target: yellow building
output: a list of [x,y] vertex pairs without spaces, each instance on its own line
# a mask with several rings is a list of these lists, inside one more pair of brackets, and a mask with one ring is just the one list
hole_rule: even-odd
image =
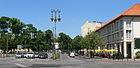
[[86,21],[86,22],[81,28],[81,34],[84,38],[88,33],[89,32],[94,31],[98,28],[102,26],[104,24],[101,22],[95,22],[97,21],[92,22]]

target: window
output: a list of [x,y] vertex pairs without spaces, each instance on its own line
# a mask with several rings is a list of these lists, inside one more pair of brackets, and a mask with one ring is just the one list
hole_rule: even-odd
[[116,30],[118,30],[119,29],[118,24],[118,22],[116,22]]
[[123,22],[124,24],[123,20],[120,20],[120,29],[123,29]]
[[126,37],[127,39],[131,39],[131,30],[126,30]]
[[114,32],[114,23],[112,23],[112,32]]
[[136,39],[135,40],[135,47],[139,49],[140,49],[140,38]]
[[119,32],[117,32],[117,42],[119,39]]
[[126,19],[126,28],[131,28],[131,19]]
[[120,40],[123,40],[123,31],[121,31],[120,34]]

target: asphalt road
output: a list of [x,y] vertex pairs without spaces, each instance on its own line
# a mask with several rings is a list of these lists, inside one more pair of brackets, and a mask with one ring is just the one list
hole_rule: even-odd
[[16,59],[14,57],[1,59],[0,57],[0,68],[140,68],[140,63],[135,63],[119,62],[107,62],[97,61],[86,59],[75,57],[76,58],[71,58],[65,54],[63,54],[62,53],[61,58],[60,60],[44,59],[28,59],[24,58]]

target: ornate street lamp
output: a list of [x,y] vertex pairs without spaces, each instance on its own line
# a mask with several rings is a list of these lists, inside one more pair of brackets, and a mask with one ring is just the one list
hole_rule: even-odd
[[[56,23],[61,21],[60,14],[60,10],[56,9],[58,10],[51,10],[52,15],[51,16],[51,21],[55,23],[55,27],[53,28],[55,28],[54,32],[55,30],[54,37],[56,39]],[[57,41],[55,40],[54,40],[55,43]]]
[[[55,23],[54,32],[54,44],[53,42],[54,48],[54,57],[55,57],[56,51],[55,47],[56,41],[56,37],[57,39],[56,34],[56,23],[62,21],[61,20],[60,15],[60,10],[56,9],[58,10],[53,10],[55,9],[51,10],[51,18],[50,18],[52,22],[54,22]],[[56,58],[54,58],[54,59],[55,59]]]

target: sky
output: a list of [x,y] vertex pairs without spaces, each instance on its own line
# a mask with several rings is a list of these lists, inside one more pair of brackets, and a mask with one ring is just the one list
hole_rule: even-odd
[[51,31],[54,26],[54,23],[50,21],[51,14],[51,10],[53,9],[57,9],[61,10],[61,22],[58,22],[56,26],[57,31],[57,34],[62,32],[67,34],[68,35],[72,38],[73,38],[76,36],[81,34],[81,26],[85,24],[86,21],[94,21],[107,22],[113,18],[118,15],[122,12],[126,10],[132,6],[137,3],[140,3],[140,0],[0,0],[0,17],[3,16],[5,16],[13,18],[17,18],[19,19],[26,24],[32,24],[39,30],[46,31],[44,30],[51,29]]

